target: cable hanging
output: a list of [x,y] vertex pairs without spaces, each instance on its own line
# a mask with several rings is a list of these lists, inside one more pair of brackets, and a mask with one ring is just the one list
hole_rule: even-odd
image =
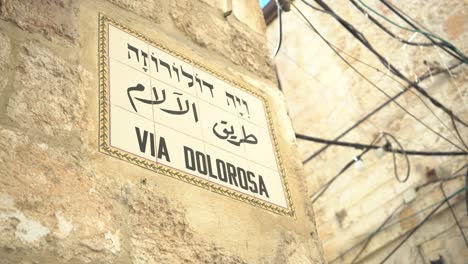
[[419,151],[411,150],[395,149],[391,147],[384,147],[377,145],[373,145],[358,143],[342,141],[325,139],[311,136],[298,133],[295,132],[296,138],[308,141],[330,145],[334,145],[338,146],[349,147],[357,149],[371,148],[372,149],[381,149],[387,152],[393,152],[397,154],[415,155],[424,156],[464,156],[468,155],[468,152],[439,151]]
[[276,47],[271,57],[272,58],[276,57],[281,47],[282,43],[282,15],[283,9],[280,3],[279,4],[279,0],[275,0],[276,2],[277,9],[278,23],[278,42]]
[[[346,135],[361,124],[378,112],[394,100],[395,100],[409,90],[415,86],[409,84],[405,89],[393,96],[370,112],[363,117],[354,124],[332,140],[337,141]],[[447,70],[453,69],[461,65],[461,63],[457,63],[450,66],[446,70],[442,69],[438,69],[434,72],[430,69],[423,74],[418,78],[418,82],[421,82],[427,79],[447,72]],[[327,144],[315,152],[304,160],[303,163],[304,164],[310,161],[327,149],[332,143],[325,143]]]
[[[409,179],[410,173],[411,164],[406,151],[402,147],[398,140],[392,135],[386,132],[382,132],[376,137],[375,137],[369,145],[359,144],[355,145],[359,148],[364,148],[364,150],[352,160],[347,163],[339,172],[339,173],[332,178],[326,183],[320,187],[319,191],[313,194],[312,204],[316,202],[327,190],[335,180],[343,174],[346,170],[350,168],[353,163],[362,162],[362,158],[369,150],[379,148],[383,148],[384,150],[392,152],[394,172],[395,177],[400,183],[404,183]],[[399,175],[397,168],[396,159],[395,154],[397,150],[394,150],[391,146],[391,142],[387,139],[389,138],[394,141],[399,147],[398,151],[405,156],[405,160],[407,164],[407,171],[406,176],[402,179]],[[379,142],[383,137],[386,141],[385,146],[381,147],[375,144]],[[339,144],[347,144],[347,146],[355,146],[351,143],[346,143],[342,142]],[[305,135],[304,138],[308,138]]]
[[[429,31],[423,26],[400,9],[397,7],[388,2],[381,0],[381,2],[385,5],[395,14],[409,25],[415,30],[419,30],[419,28],[409,20],[411,20],[423,28],[427,31]],[[458,59],[459,61],[463,62],[462,58],[461,58],[454,52],[450,49],[447,48],[442,45],[441,44],[440,48],[453,57]],[[433,43],[437,42],[428,35],[426,35],[422,34]]]
[[367,247],[371,241],[373,237],[377,235],[393,217],[405,204],[406,203],[402,203],[397,207],[392,211],[392,212],[382,223],[375,231],[371,233],[365,241],[363,247],[362,245],[361,249],[355,256],[351,262],[351,264],[357,263],[356,262]]
[[[312,197],[314,197],[312,200],[312,204],[316,202],[327,190],[336,179],[337,179],[355,163],[362,161],[362,157],[369,151],[372,149],[368,147],[367,147],[358,155],[353,159],[348,162],[338,173],[319,189],[320,191],[313,194]],[[374,145],[373,144],[378,142],[383,136],[383,134],[380,134],[371,141],[370,145]]]
[[[464,145],[467,150],[468,150],[468,146],[464,143],[463,138],[461,137],[457,127],[456,124],[453,124],[454,127],[453,127],[456,132],[456,134],[454,134],[450,128],[440,119],[424,100],[415,92],[412,89],[408,91],[410,92],[418,98],[431,113],[448,131]],[[401,86],[405,88],[403,83],[395,77],[385,72],[384,72],[378,68],[353,56],[342,49],[338,47],[332,43],[330,43],[335,49],[349,57],[366,66],[378,72],[383,74],[399,84]],[[453,123],[453,116],[451,116]],[[450,75],[450,71],[448,71],[449,73]]]
[[[465,64],[468,64],[468,58],[456,47],[451,43],[447,41],[439,36],[431,32],[425,31],[419,30],[421,29],[413,28],[413,29],[402,26],[386,17],[375,10],[373,9],[361,0],[358,0],[360,4],[361,4],[366,8],[378,16],[382,18],[388,22],[404,30],[416,33],[419,33],[427,37],[431,38],[435,38],[445,43],[444,47],[445,46],[454,51],[460,58]],[[387,1],[383,0],[379,0],[386,6],[395,13],[397,13],[393,5],[390,5]],[[401,18],[407,22],[406,20],[402,18],[401,14],[397,14]]]
[[380,60],[382,64],[390,70],[395,75],[409,84],[415,83],[415,89],[430,101],[434,105],[442,110],[450,116],[453,115],[456,121],[459,122],[468,128],[468,124],[455,115],[452,110],[451,110],[445,106],[436,99],[430,95],[421,87],[416,83],[410,80],[404,75],[394,66],[387,61],[380,53],[376,51],[363,34],[357,30],[354,26],[336,14],[326,3],[321,0],[313,0],[325,10],[353,35],[357,39],[370,51]]
[[[396,211],[399,210],[399,206],[394,210],[390,217],[387,218],[376,230],[372,232],[365,238],[347,249],[338,256],[330,261],[330,263],[334,262],[337,259],[343,258],[346,255],[355,249],[360,245],[364,243],[366,245],[362,246],[365,248],[370,242],[369,240],[376,236],[379,233],[393,226],[401,223],[415,217],[423,212],[428,210],[428,209],[432,208],[440,203],[446,202],[448,197],[444,199],[421,209],[408,216],[401,218],[400,217],[398,221],[390,222],[394,215]],[[455,175],[459,172],[468,167],[468,163],[463,166],[455,171],[447,178],[442,179],[443,182],[455,179],[461,175]],[[460,189],[462,190],[457,191],[457,194],[463,191],[465,188]],[[468,186],[466,186],[467,191],[468,190]],[[360,251],[363,251],[362,247]],[[361,252],[357,255],[362,254]],[[415,189],[418,190],[418,188]]]
[[423,220],[410,230],[403,240],[380,262],[380,264],[384,264],[402,245],[408,241],[410,237],[432,217],[444,204],[461,193],[465,191],[468,192],[468,187],[463,187],[446,198],[441,201]]
[[[337,51],[326,38],[322,35],[320,33],[297,7],[294,3],[291,3],[293,7],[297,10],[306,21],[311,28],[334,52],[338,57],[342,60],[361,77],[378,90],[382,93],[389,98],[393,98],[389,94],[382,89],[370,80],[359,71]],[[464,151],[464,150],[450,140],[445,137],[438,132],[433,129],[401,105],[401,104],[394,100],[391,101],[398,106],[409,115],[429,130],[457,148]],[[409,80],[410,84],[413,84],[416,89],[419,85],[415,83],[410,81]],[[318,2],[322,0],[314,0]],[[328,9],[328,7],[323,3]]]
[[[405,90],[406,88],[402,82],[394,77],[394,76],[387,73],[374,66],[367,63],[355,57],[348,53],[331,43],[330,43],[334,48],[338,50],[344,54],[365,65],[373,69],[378,72],[383,74],[399,84],[404,88],[401,89]],[[410,89],[408,90],[418,98],[431,113],[435,118],[439,120],[439,121],[455,138],[459,137],[460,142],[468,149],[468,147],[463,141],[457,128],[454,124],[454,128],[458,134],[456,136],[451,130],[435,113],[419,95]],[[428,71],[429,76],[433,77],[432,72],[433,68],[429,68],[429,73]],[[300,68],[291,58],[285,54],[296,66]],[[274,68],[277,74],[277,79],[279,80],[277,67]],[[282,90],[281,84],[278,80],[279,89]],[[306,2],[303,3],[309,4],[311,8],[318,9],[311,5]],[[447,65],[446,69],[450,72]],[[301,68],[305,73],[306,71]],[[417,81],[419,82],[419,77]],[[420,77],[424,77],[424,75]]]
[[360,6],[353,0],[349,1],[362,13],[374,24],[377,26],[391,37],[405,44],[415,46],[437,46],[445,44],[443,42],[433,43],[425,42],[427,43],[421,42],[413,42],[403,39],[396,35],[383,25],[376,19],[373,17]]

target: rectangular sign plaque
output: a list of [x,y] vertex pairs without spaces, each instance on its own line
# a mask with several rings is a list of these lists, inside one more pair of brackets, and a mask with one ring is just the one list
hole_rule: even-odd
[[99,91],[99,144],[101,152],[150,170],[268,210],[281,215],[295,216],[278,149],[276,137],[272,124],[270,109],[267,101],[262,94],[236,81],[193,59],[174,44],[164,45],[162,40],[152,40],[121,24],[101,14],[99,29],[99,68],[100,72]]

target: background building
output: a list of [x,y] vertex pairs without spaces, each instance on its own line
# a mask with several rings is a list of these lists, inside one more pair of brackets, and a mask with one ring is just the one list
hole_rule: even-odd
[[[467,105],[468,99],[467,68],[465,64],[454,67],[459,61],[439,47],[433,45],[424,35],[399,28],[385,19],[408,28],[412,28],[381,1],[308,1],[294,1],[290,12],[283,12],[282,45],[274,60],[296,133],[321,139],[337,140],[354,143],[369,144],[382,132],[387,132],[394,136],[406,150],[463,152],[467,150],[468,128],[456,120],[459,136],[453,126],[451,117],[414,88],[402,93],[408,83],[400,79],[348,30],[343,25],[353,25],[355,35],[365,37],[371,47],[412,82],[418,82],[423,90],[467,123],[468,117]],[[444,198],[443,190],[450,199],[451,209],[445,204],[385,263],[466,263],[468,256],[468,244],[462,232],[467,233],[467,208],[464,189],[467,160],[466,156],[431,156],[409,155],[410,164],[409,169],[403,155],[396,155],[396,168],[401,179],[410,168],[409,180],[401,184],[395,177],[392,153],[372,150],[363,156],[358,169],[354,164],[336,179],[312,206],[313,197],[350,162],[364,150],[297,139],[305,167],[309,205],[315,209],[318,231],[327,263],[380,263]],[[468,52],[467,1],[455,0],[451,1],[386,1],[405,17],[412,17],[416,22],[408,20],[422,30],[432,32],[455,46],[464,54]],[[270,50],[274,50],[278,42],[278,19],[274,19],[267,27]],[[310,22],[350,65],[346,64],[311,28],[299,12],[303,13]],[[276,17],[275,0],[265,8],[267,18]],[[380,109],[380,106],[399,93],[396,103],[390,102]],[[384,17],[379,16],[363,5],[365,4]],[[400,147],[389,138],[392,148]],[[383,28],[370,21],[372,16]],[[358,75],[350,66],[355,67],[363,76]],[[325,4],[332,10],[322,11]],[[383,147],[385,139],[377,144]]]

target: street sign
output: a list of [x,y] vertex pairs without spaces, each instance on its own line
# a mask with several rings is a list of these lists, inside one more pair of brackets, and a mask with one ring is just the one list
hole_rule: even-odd
[[176,44],[168,46],[159,41],[150,39],[108,17],[101,15],[99,41],[100,93],[100,151],[117,158],[164,175],[172,177],[229,197],[237,199],[282,215],[294,215],[290,197],[272,124],[270,109],[263,94],[245,85],[234,81],[230,76],[216,72],[210,67],[199,62],[186,52],[182,53]]

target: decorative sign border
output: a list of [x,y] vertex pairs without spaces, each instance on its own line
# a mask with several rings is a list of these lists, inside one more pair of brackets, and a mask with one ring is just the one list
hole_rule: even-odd
[[[99,75],[99,151],[110,156],[120,159],[141,167],[194,185],[211,191],[267,210],[280,215],[285,215],[295,218],[295,211],[292,202],[288,184],[286,180],[276,135],[271,116],[271,110],[267,100],[263,95],[251,89],[247,84],[236,82],[226,77],[227,74],[221,74],[209,67],[201,63],[190,58],[172,47],[170,49],[160,42],[152,40],[130,28],[100,13],[99,16],[99,37],[98,41]],[[192,175],[158,164],[153,163],[130,153],[125,152],[111,146],[109,140],[110,127],[109,122],[110,105],[109,96],[109,84],[108,71],[109,63],[108,50],[109,45],[108,34],[109,24],[116,27],[125,32],[145,41],[150,44],[182,60],[200,68],[212,74],[218,78],[247,92],[261,99],[265,107],[268,122],[268,127],[273,140],[275,154],[281,178],[285,193],[288,208],[284,208],[250,196],[232,190],[222,186]]]

